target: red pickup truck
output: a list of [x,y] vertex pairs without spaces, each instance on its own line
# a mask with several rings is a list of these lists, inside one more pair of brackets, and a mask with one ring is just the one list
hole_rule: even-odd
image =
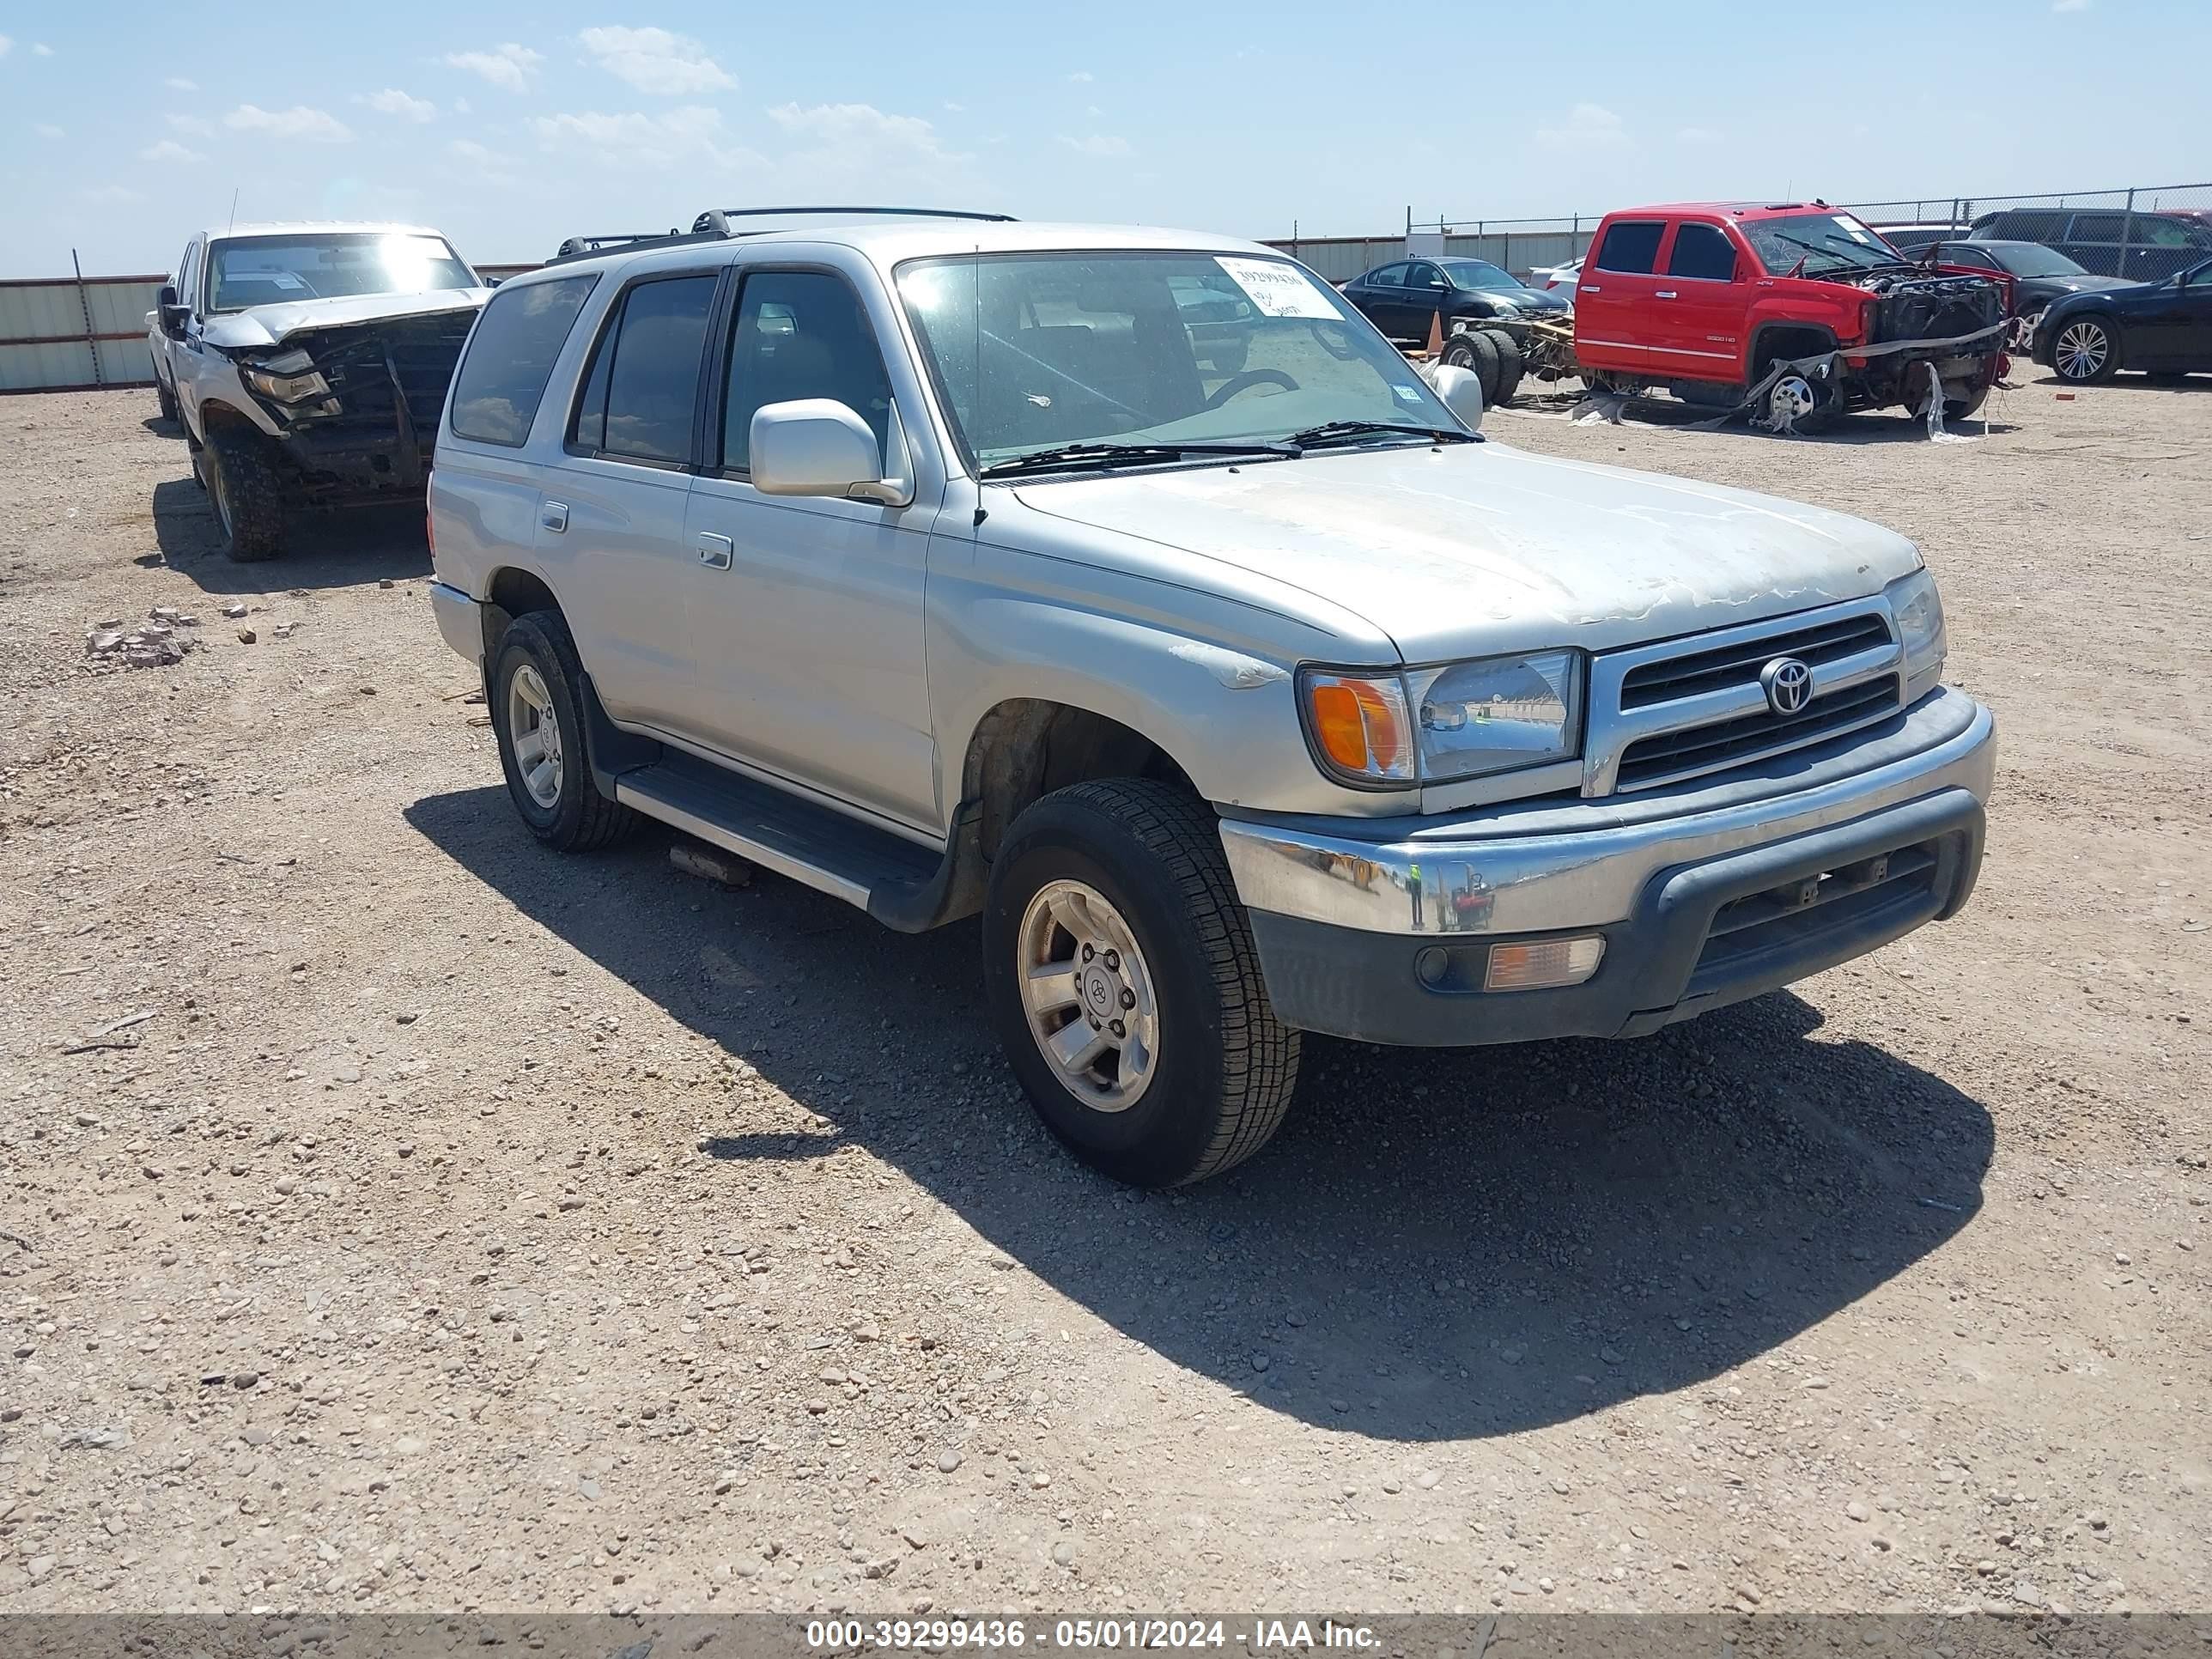
[[1966,268],[1913,262],[1850,214],[1818,202],[1790,204],[1679,204],[1613,212],[1601,222],[1577,283],[1574,353],[1589,381],[1623,392],[1663,386],[1686,401],[1717,409],[1746,408],[1765,424],[1803,428],[1840,411],[1901,406],[1917,416],[1926,414],[1931,364],[1951,420],[1973,414],[2008,365],[2002,348],[2014,304],[2008,281]]

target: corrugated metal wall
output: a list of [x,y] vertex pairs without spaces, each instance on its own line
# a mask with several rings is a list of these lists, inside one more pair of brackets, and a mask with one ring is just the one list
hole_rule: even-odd
[[112,385],[151,385],[154,373],[146,339],[146,313],[154,308],[162,276],[0,281],[0,392]]

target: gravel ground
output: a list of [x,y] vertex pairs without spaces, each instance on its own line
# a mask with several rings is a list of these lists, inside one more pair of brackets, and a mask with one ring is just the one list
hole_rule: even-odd
[[[1869,514],[1918,538],[1947,585],[1954,678],[1997,708],[2005,748],[1982,887],[1963,916],[1797,988],[1644,1041],[1421,1054],[1312,1042],[1297,1109],[1273,1148],[1227,1178],[1167,1198],[1117,1190],[1061,1157],[1016,1096],[980,1007],[974,924],[913,939],[771,876],[732,890],[672,871],[659,833],[599,860],[543,853],[514,820],[466,671],[435,637],[418,514],[311,521],[282,563],[223,561],[180,444],[141,392],[0,399],[0,1606],[20,1609],[491,1608],[1676,1609],[2203,1608],[2212,1541],[2212,1419],[2207,1414],[2212,706],[2212,390],[2118,383],[2060,403],[2033,369],[1977,445],[1937,447],[1893,416],[1813,441],[1500,410],[1492,434],[1530,447],[1769,489]],[[138,670],[86,653],[87,633],[161,605],[198,617],[180,661]]]

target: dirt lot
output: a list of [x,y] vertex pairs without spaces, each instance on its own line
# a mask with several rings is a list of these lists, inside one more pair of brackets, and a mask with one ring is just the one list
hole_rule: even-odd
[[[1996,708],[2005,749],[1983,884],[1964,916],[1798,988],[1641,1042],[1419,1054],[1314,1042],[1291,1126],[1234,1176],[1173,1198],[1117,1190],[1060,1156],[1015,1095],[980,1008],[974,925],[911,939],[774,877],[729,891],[672,871],[659,833],[599,860],[543,853],[515,821],[465,669],[435,637],[416,515],[309,523],[283,563],[228,564],[150,392],[0,399],[0,1606],[18,1608],[2203,1608],[2212,1549],[2212,381],[2171,391],[2124,381],[2063,404],[2031,369],[1982,443],[1938,447],[1889,416],[1814,441],[1494,414],[1509,442],[1794,494],[1879,518],[1920,540],[1947,587],[1954,678]],[[88,657],[87,631],[159,605],[198,617],[181,663],[129,671]]]

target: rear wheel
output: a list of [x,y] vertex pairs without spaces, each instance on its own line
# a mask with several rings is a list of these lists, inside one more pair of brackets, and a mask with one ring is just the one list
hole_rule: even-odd
[[1122,780],[1079,784],[1042,799],[1017,818],[993,864],[983,927],[987,996],[1012,1068],[1046,1127],[1083,1161],[1115,1179],[1146,1187],[1173,1187],[1216,1174],[1257,1152],[1278,1128],[1291,1103],[1299,1055],[1299,1034],[1277,1022],[1263,987],[1246,915],[1234,891],[1212,811],[1185,791],[1157,781]]
[[2109,319],[2100,315],[2067,317],[2061,321],[2052,347],[2053,367],[2060,380],[2075,384],[2094,384],[2108,380],[2121,365],[2117,333]]
[[173,424],[179,422],[180,410],[173,392],[169,384],[160,377],[157,370],[155,381],[159,414],[162,421]]
[[591,851],[615,843],[635,827],[635,811],[600,793],[592,775],[582,702],[583,672],[568,625],[557,611],[536,611],[514,619],[501,639],[489,690],[495,738],[510,796],[526,823],[538,840],[562,851]]
[[1440,360],[1446,365],[1464,368],[1476,374],[1480,384],[1486,407],[1495,406],[1501,366],[1494,340],[1486,331],[1468,330],[1451,337],[1440,353]]
[[222,550],[234,562],[261,562],[282,551],[286,505],[283,481],[258,434],[230,428],[210,430],[201,462]]

